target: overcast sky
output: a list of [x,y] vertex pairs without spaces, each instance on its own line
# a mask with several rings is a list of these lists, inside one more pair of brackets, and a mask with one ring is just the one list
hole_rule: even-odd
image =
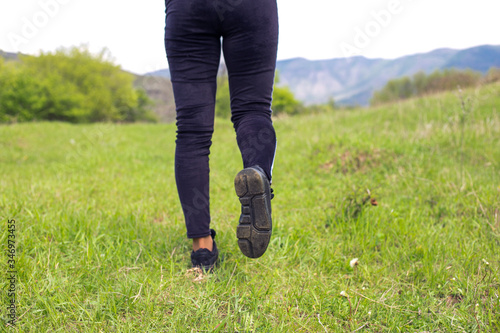
[[[356,55],[361,55],[371,58],[394,58],[409,54],[425,52],[444,47],[461,49],[484,44],[500,45],[500,0],[459,1],[455,0],[361,0],[349,1],[327,0],[278,0],[280,23],[280,39],[278,59],[301,57],[309,59],[325,59]],[[36,54],[41,50],[52,51],[62,46],[67,47],[87,44],[92,51],[98,51],[105,47],[109,49],[117,64],[135,73],[143,73],[167,67],[163,42],[164,20],[164,2],[160,0],[28,0],[18,1],[0,0],[0,50]],[[203,1],[225,1],[230,3],[236,0],[198,0]]]

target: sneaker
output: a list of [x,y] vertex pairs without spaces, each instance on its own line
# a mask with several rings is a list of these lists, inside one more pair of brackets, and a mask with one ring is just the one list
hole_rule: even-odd
[[214,238],[215,240],[216,233],[214,229],[210,229],[212,240],[213,238],[213,247],[212,251],[205,248],[198,249],[196,252],[192,250],[191,257],[192,267],[194,268],[198,267],[206,271],[209,271],[213,269],[215,265],[218,258],[219,253]]
[[268,246],[271,236],[272,231],[271,204],[272,192],[269,181],[263,170],[257,166],[253,166],[244,169],[238,173],[235,179],[235,189],[241,204],[241,214],[237,228],[237,232],[238,244],[242,253],[246,256],[252,258],[258,258],[264,254]]

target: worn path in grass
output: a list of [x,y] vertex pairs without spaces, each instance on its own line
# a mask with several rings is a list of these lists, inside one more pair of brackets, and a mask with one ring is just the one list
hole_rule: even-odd
[[[500,330],[500,85],[463,92],[464,109],[456,92],[372,109],[277,119],[278,147],[273,185],[276,195],[273,201],[274,233],[267,253],[257,261],[246,258],[238,250],[235,235],[239,206],[233,187],[233,177],[242,167],[230,121],[218,119],[211,158],[211,195],[213,226],[218,231],[217,242],[224,260],[214,275],[200,276],[188,270],[190,249],[176,192],[173,171],[175,125],[73,125],[57,123],[18,124],[0,127],[0,188],[1,248],[8,249],[7,220],[16,220],[17,328],[24,332],[67,331],[96,332],[248,331],[263,332],[395,332],[492,332]],[[7,322],[7,280],[2,278],[2,330]],[[7,271],[7,252],[2,250],[1,265]],[[351,267],[349,261],[359,257],[359,265]]]

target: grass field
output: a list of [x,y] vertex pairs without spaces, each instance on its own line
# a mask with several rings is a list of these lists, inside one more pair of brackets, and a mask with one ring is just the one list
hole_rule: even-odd
[[[267,254],[255,261],[240,254],[234,234],[240,209],[232,181],[242,166],[230,120],[217,120],[211,159],[211,212],[219,248],[224,260],[215,273],[204,277],[188,271],[190,251],[174,180],[173,167],[175,124],[136,125],[39,123],[0,126],[0,171],[1,265],[7,273],[8,219],[15,219],[15,250],[17,330],[21,332],[419,332],[500,332],[500,84],[463,92],[464,108],[456,92],[380,107],[277,119],[278,148],[274,171],[273,234]],[[7,296],[9,282],[5,276],[2,280],[1,330],[7,330]],[[359,257],[359,265],[350,267],[350,261]]]

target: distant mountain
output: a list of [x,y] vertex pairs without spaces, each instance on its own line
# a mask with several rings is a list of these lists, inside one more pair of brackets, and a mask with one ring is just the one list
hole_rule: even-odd
[[135,87],[144,89],[146,93],[153,101],[153,110],[159,117],[161,122],[171,122],[175,120],[176,113],[173,92],[171,83],[169,79],[164,77],[146,75],[144,76],[136,75],[134,85]]
[[0,57],[5,59],[8,60],[14,60],[18,59],[18,54],[14,53],[7,52],[0,50]]
[[[289,86],[298,99],[308,104],[326,102],[332,98],[339,104],[348,105],[367,105],[375,90],[379,90],[390,80],[405,76],[410,76],[420,71],[428,73],[440,69],[454,68],[463,69],[469,68],[484,73],[491,67],[500,67],[500,46],[484,45],[463,50],[445,49],[439,49],[426,53],[406,56],[391,60],[385,59],[370,59],[360,56],[349,58],[310,61],[302,58],[297,58],[279,61],[277,65],[280,81],[279,86]],[[146,74],[146,75],[170,77],[168,69]]]
[[410,76],[420,71],[428,73],[440,69],[453,68],[464,69],[468,68],[485,73],[492,67],[500,67],[500,46],[485,45],[464,50],[440,49],[427,53],[406,56],[392,60],[382,59],[368,59],[360,56],[351,58],[313,61],[299,58],[279,61],[277,67],[280,77],[280,85],[288,85],[298,98],[306,103],[320,103],[327,102],[332,96],[337,103],[351,105],[367,105],[374,91],[380,89],[390,80],[405,76]]
[[491,67],[495,67],[500,68],[500,46],[483,45],[485,46],[477,47],[459,51],[454,54],[448,61],[445,66],[447,68],[454,68],[463,69],[470,68],[484,73],[488,71]]
[[156,71],[144,74],[146,76],[157,76],[165,78],[170,79],[170,72],[168,68],[166,69],[158,70]]

